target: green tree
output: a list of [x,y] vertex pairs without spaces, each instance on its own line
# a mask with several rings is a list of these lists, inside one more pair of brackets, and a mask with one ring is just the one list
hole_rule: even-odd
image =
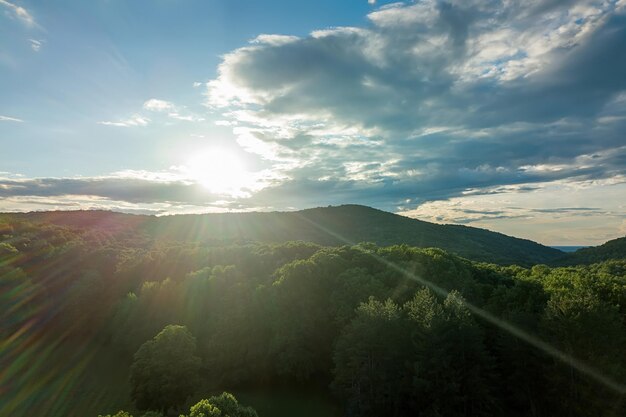
[[[520,415],[535,416],[541,415],[545,407],[546,375],[543,368],[548,360],[543,352],[515,336],[494,326],[490,326],[486,329],[486,341],[485,345],[491,347],[497,365],[498,380],[497,393],[507,410],[516,410]],[[548,297],[540,283],[518,279],[510,286],[500,285],[492,292],[487,309],[495,315],[531,334],[539,334],[538,324],[545,309]]]
[[[221,395],[202,400],[191,407],[189,417],[259,417],[253,408],[241,405],[231,393],[223,392]],[[188,416],[180,416],[184,417]]]
[[332,315],[330,297],[332,286],[331,278],[340,274],[344,268],[344,260],[337,255],[322,253],[318,253],[308,260],[293,262],[282,267],[276,272],[277,278],[272,287],[275,298],[274,338],[272,344],[273,356],[278,373],[295,377],[303,381],[318,373],[323,373],[332,366],[332,345],[337,333]]
[[196,349],[196,340],[185,326],[169,325],[151,340],[144,343],[135,354],[130,376],[132,389],[132,397],[139,409],[159,410],[166,413],[170,408],[179,408],[194,391],[197,384],[200,365],[200,359],[195,355]]
[[416,411],[425,416],[484,416],[493,414],[495,404],[492,393],[493,361],[485,349],[481,330],[466,307],[460,294],[455,291],[450,292],[441,306],[428,290],[420,290],[412,301],[405,305],[409,319],[418,326],[412,333],[412,341],[414,350],[412,404]]
[[401,319],[401,309],[390,299],[383,303],[372,298],[366,303],[362,303],[357,310],[357,315],[343,331],[337,342],[334,357],[335,365],[333,387],[336,393],[347,400],[347,407],[350,415],[365,416],[395,416],[402,415],[403,393],[405,387],[410,386],[410,376],[406,364],[409,341]]
[[[575,289],[554,293],[548,303],[542,323],[545,337],[550,343],[566,353],[594,368],[603,375],[618,381],[624,380],[626,365],[626,355],[623,347],[626,342],[626,334],[617,307],[603,302],[589,291]],[[563,415],[571,416],[578,415],[602,416],[625,415],[626,406],[621,395],[603,386],[578,372],[573,368],[555,360],[544,369],[549,381],[551,394],[549,398],[553,408]]]

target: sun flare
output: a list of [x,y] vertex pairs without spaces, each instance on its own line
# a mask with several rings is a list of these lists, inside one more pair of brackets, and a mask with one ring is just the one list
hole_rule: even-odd
[[200,184],[212,192],[227,194],[238,194],[246,184],[248,175],[244,163],[238,156],[231,152],[223,149],[211,149],[202,152],[190,158],[186,166],[189,175],[191,179]]

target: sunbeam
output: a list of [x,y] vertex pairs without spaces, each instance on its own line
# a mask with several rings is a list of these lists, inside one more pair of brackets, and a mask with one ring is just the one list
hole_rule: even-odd
[[[626,385],[612,379],[593,367],[578,359],[556,348],[550,344],[477,306],[476,306],[464,299],[461,301],[473,314],[491,324],[523,341],[584,374],[618,394],[623,396],[626,392]],[[299,217],[325,233],[330,235],[348,245],[352,246],[390,268],[400,273],[404,276],[430,289],[441,297],[446,297],[450,292],[421,277],[410,271],[394,263],[389,261],[375,253],[364,249],[353,242],[304,216],[300,215]]]

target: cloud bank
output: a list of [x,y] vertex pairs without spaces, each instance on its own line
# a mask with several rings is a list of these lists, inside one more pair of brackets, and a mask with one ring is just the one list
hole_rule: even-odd
[[305,38],[264,35],[225,56],[217,79],[208,83],[208,104],[227,112],[243,147],[273,161],[292,157],[300,162],[288,172],[295,182],[319,181],[332,190],[340,183],[349,188],[375,183],[379,192],[387,195],[389,203],[409,200],[414,203],[460,195],[468,189],[564,179],[609,178],[624,174],[626,111],[626,55],[620,52],[626,50],[626,17],[615,2],[572,1],[566,2],[526,2],[522,5],[496,1],[445,2],[426,0],[411,4],[393,4],[369,14],[370,26],[363,28],[333,28],[314,32]]

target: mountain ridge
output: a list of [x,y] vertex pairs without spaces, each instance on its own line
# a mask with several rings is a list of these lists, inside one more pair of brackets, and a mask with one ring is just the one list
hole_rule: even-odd
[[130,214],[99,210],[37,212],[1,214],[0,219],[15,218],[85,230],[98,230],[111,233],[125,233],[140,232],[155,238],[183,241],[196,241],[205,243],[231,241],[235,242],[250,241],[277,243],[294,240],[302,240],[330,246],[346,245],[368,242],[386,246],[401,244],[419,247],[437,247],[472,260],[503,264],[516,264],[526,266],[541,263],[549,263],[564,256],[563,252],[529,240],[514,237],[484,229],[461,225],[437,224],[392,213],[362,205],[346,204],[344,205],[312,208],[296,211],[190,214],[159,216],[140,214]]
[[601,245],[597,246],[587,247],[579,249],[575,252],[569,253],[561,259],[555,261],[553,265],[561,266],[580,265],[596,263],[612,260],[626,259],[626,236],[610,240]]

